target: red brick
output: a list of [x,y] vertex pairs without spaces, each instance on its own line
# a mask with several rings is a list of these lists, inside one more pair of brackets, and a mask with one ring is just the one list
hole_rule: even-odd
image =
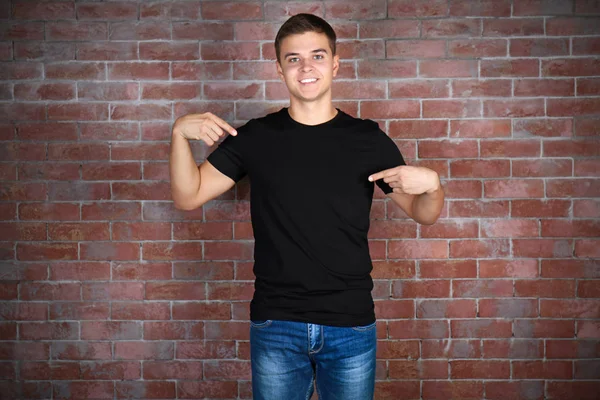
[[600,153],[600,140],[578,139],[570,139],[568,140],[546,140],[543,142],[544,152],[544,156],[549,157],[555,156],[558,157],[574,156],[585,157],[592,157]]
[[389,321],[389,333],[390,339],[433,339],[446,338],[450,336],[450,332],[447,320],[409,320],[407,321]]
[[[50,304],[49,318],[55,320],[101,320],[109,318],[109,303],[91,302],[59,302]],[[44,312],[46,307],[44,304]]]
[[205,325],[206,339],[233,340],[249,340],[249,323],[245,322],[237,322],[229,321],[227,322],[206,322]]
[[194,282],[146,282],[145,298],[151,300],[204,300],[206,296],[204,285],[199,285]]
[[137,322],[105,321],[81,321],[81,338],[85,340],[123,340],[142,339],[142,325]]
[[533,381],[525,380],[523,381],[485,381],[485,388],[486,398],[493,400],[504,400],[508,398],[513,399],[544,400],[544,381]]
[[402,280],[400,281],[396,281],[392,283],[393,297],[398,298],[438,298],[442,297],[445,298],[450,296],[450,282],[446,280],[430,280],[420,281]]
[[442,381],[422,381],[422,387],[423,399],[428,400],[457,400],[476,399],[483,398],[484,394],[483,382],[479,381],[449,381],[440,380]]
[[33,321],[48,320],[48,309],[47,304],[43,303],[21,302],[0,302],[0,319],[7,321]]
[[183,262],[174,264],[174,277],[177,279],[192,280],[230,280],[234,279],[233,263],[229,262]]
[[231,305],[224,303],[212,303],[190,302],[186,302],[184,303],[175,303],[172,308],[173,319],[183,320],[207,319],[212,320],[227,320],[231,318]]
[[510,377],[510,363],[507,361],[495,361],[473,360],[459,360],[457,361],[450,361],[451,374],[449,375],[454,379],[476,378],[485,379],[505,379]]
[[573,200],[573,217],[590,218],[600,218],[600,200],[586,199],[580,200]]
[[419,157],[426,158],[448,158],[477,157],[477,142],[474,140],[465,140],[455,139],[453,140],[441,140],[437,141],[429,140],[424,140],[419,142]]
[[517,280],[515,283],[515,295],[525,297],[554,297],[558,298],[565,297],[574,297],[575,293],[575,281],[571,280]]
[[590,38],[573,38],[573,50],[572,48],[573,55],[595,55],[600,54],[600,39],[596,37],[592,37]]
[[64,362],[54,362],[25,362],[21,363],[20,374],[21,379],[28,380],[37,380],[41,379],[46,380],[76,380],[80,378],[80,367],[78,363]]
[[481,358],[481,347],[480,340],[445,339],[438,340],[422,340],[422,358]]
[[507,41],[502,39],[467,39],[463,40],[457,40],[449,41],[448,46],[448,55],[451,57],[470,58],[491,57],[502,57],[507,55]]
[[512,216],[517,218],[540,217],[569,217],[570,201],[564,200],[540,200],[530,199],[520,200],[511,200],[512,206]]
[[375,221],[371,221],[368,237],[372,239],[384,239],[392,237],[395,238],[416,238],[416,224],[409,222],[394,220],[377,220]]
[[165,303],[144,303],[122,302],[113,302],[111,306],[111,319],[116,320],[145,320],[150,319],[154,320],[159,319],[169,319],[171,314],[169,304]]
[[[462,179],[458,180],[448,180],[442,183],[444,189],[446,198],[451,199],[470,199],[481,198],[482,194],[482,182],[479,180],[471,180]],[[444,212],[449,205],[444,204],[442,211],[441,218],[445,218],[446,216]],[[471,215],[459,215],[466,217]]]
[[[0,340],[16,340],[17,338],[17,323],[13,322],[0,322]],[[16,295],[15,298],[16,300]]]
[[535,237],[539,236],[538,230],[539,232],[538,222],[533,220],[522,220],[514,219],[510,221],[487,220],[482,221],[481,228],[481,237],[508,237],[512,238],[517,237]]
[[558,59],[542,60],[542,76],[591,76],[598,75],[600,68],[600,61],[596,58],[578,58],[574,59],[562,58],[563,59],[557,58]]
[[528,359],[533,359],[542,358],[544,353],[544,340],[520,340],[510,339],[508,340],[483,340],[483,352],[484,358],[491,358]]
[[569,39],[543,39],[537,38],[535,39],[511,39],[510,44],[510,57],[544,57],[569,55]]
[[588,280],[584,281],[580,281],[578,285],[577,292],[577,296],[581,298],[600,298],[600,280]]
[[389,362],[389,375],[390,379],[448,379],[448,365],[446,360],[418,360],[414,361],[410,360],[406,360],[398,361],[394,360]]
[[107,20],[120,19],[137,19],[138,9],[137,4],[123,3],[95,3],[91,4],[78,4],[76,8],[77,14],[77,18],[82,20],[85,19],[103,19]]
[[509,243],[508,239],[488,239],[470,240],[464,239],[466,240],[456,240],[450,242],[450,258],[464,258],[471,257],[486,258],[507,257],[509,254]]
[[386,54],[387,58],[443,58],[445,55],[445,42],[440,40],[391,40],[386,43]]
[[544,99],[511,99],[509,100],[483,100],[483,112],[485,117],[493,117],[498,118],[515,117],[519,118],[540,116],[544,115]]
[[510,338],[512,335],[512,323],[510,320],[500,319],[472,319],[468,320],[451,320],[451,338]]
[[22,200],[31,201],[41,201],[46,200],[47,194],[47,188],[45,183],[7,183],[9,184],[4,184],[2,190],[0,190],[0,200],[5,201],[18,201]]
[[480,21],[477,19],[465,19],[453,18],[451,19],[436,19],[424,20],[422,24],[422,33],[423,37],[468,37],[479,36],[481,31],[480,28]]
[[600,162],[597,160],[575,160],[574,171],[574,176],[599,176],[598,171],[600,171]]
[[79,338],[79,327],[77,323],[71,322],[26,322],[19,324],[19,340],[75,340]]
[[421,278],[474,278],[477,274],[477,268],[474,260],[425,260],[420,262],[420,266],[419,270]]
[[555,278],[600,278],[600,271],[597,267],[597,264],[591,260],[586,260],[566,259],[564,260],[542,260],[542,277]]
[[418,101],[414,100],[382,100],[380,101],[361,101],[361,118],[378,119],[414,118],[420,117],[420,106]]
[[546,340],[546,358],[551,359],[565,359],[563,358],[571,359],[576,358],[580,359],[593,358],[597,358],[600,347],[598,341],[592,340],[558,340]]
[[496,18],[492,19],[483,19],[483,36],[520,36],[543,35],[544,31],[544,22],[543,18]]
[[[538,319],[517,319],[514,323],[514,337],[537,338],[573,338],[575,334],[575,325],[574,321],[564,320]],[[541,298],[544,295],[540,295]]]
[[481,60],[481,77],[535,77],[539,76],[539,61],[531,59],[511,59],[507,60]]
[[[510,81],[503,79],[462,79],[452,81],[452,89],[453,97],[509,97],[512,92]],[[470,123],[489,123],[492,128],[494,124],[499,125],[508,122],[503,120],[493,121],[486,120],[478,121],[457,121],[455,122]],[[480,132],[479,135],[484,135],[493,137],[494,135],[490,133]],[[508,125],[507,131],[510,132],[510,125]],[[508,135],[499,135],[503,137]]]
[[74,381],[72,382],[57,382],[53,383],[53,396],[58,398],[63,397],[76,399],[77,398],[109,399],[113,398],[114,392],[113,383],[109,381]]
[[144,3],[140,4],[140,19],[147,19],[151,21],[147,21],[154,23],[160,20],[169,20],[173,19],[177,20],[182,19],[201,19],[200,13],[201,9],[197,4],[185,2],[160,2],[156,3]]
[[433,225],[425,225],[421,226],[421,238],[471,238],[478,237],[479,224],[475,221],[465,221],[443,220]]
[[389,258],[435,258],[448,258],[448,245],[446,240],[430,240],[417,242],[412,240],[394,240],[389,242],[388,253]]
[[419,37],[419,22],[416,20],[378,20],[376,21],[365,21],[360,23],[360,38],[412,38]]
[[447,4],[446,0],[435,0],[431,1],[421,0],[412,1],[406,0],[390,0],[388,6],[388,16],[393,18],[402,17],[424,17],[445,16],[448,14],[447,9]]
[[389,126],[388,135],[393,138],[397,139],[408,138],[433,138],[446,137],[448,124],[447,121],[437,120],[432,121],[422,120],[406,120],[402,121],[390,121]]
[[177,388],[177,394],[179,398],[184,399],[209,398],[234,398],[238,396],[238,382],[234,381],[179,381]]
[[558,2],[550,0],[525,0],[514,4],[513,15],[517,16],[524,15],[528,16],[541,15],[551,15],[570,14],[572,11],[572,6],[571,1],[558,1]]
[[144,286],[143,282],[107,282],[105,283],[91,283],[83,284],[82,292],[83,294],[83,300],[143,300]]
[[346,19],[357,19],[362,20],[386,18],[386,0],[373,0],[367,4],[359,0],[332,0],[325,3],[325,13],[329,18]]
[[217,44],[208,42],[206,43],[202,43],[201,48],[201,56],[202,60],[248,60],[256,60],[260,59],[260,48],[258,42],[222,43]]
[[[385,44],[383,40],[359,40],[345,41],[338,43],[336,50],[341,60],[348,59],[373,58],[385,58]],[[263,48],[263,58],[265,57]]]
[[479,100],[422,100],[423,108],[422,114],[424,118],[440,118],[481,117],[481,105]]
[[[112,80],[148,80],[146,79],[153,80],[162,79],[167,80],[169,77],[169,63],[165,62],[133,62],[129,63],[116,63],[108,66],[108,78]],[[104,76],[104,71],[101,71],[102,79]]]
[[[555,176],[572,176],[573,166],[571,160],[557,159],[544,159],[542,160],[513,160],[512,167],[512,175],[515,177],[541,177],[548,176],[552,177]],[[544,147],[544,155],[551,156],[547,154]]]
[[392,341],[386,340],[377,342],[377,359],[414,359],[419,357],[419,342],[416,340],[396,340]]
[[441,98],[449,96],[449,87],[447,81],[437,80],[413,80],[415,81],[403,82],[389,82],[389,94],[390,98]]
[[484,183],[484,190],[487,198],[502,198],[511,197],[509,198],[522,197],[528,198],[535,197],[544,197],[544,185],[542,180],[530,179],[512,179],[508,180],[486,180]]
[[572,249],[573,245],[571,240],[563,240],[559,239],[555,240],[549,239],[513,239],[513,256],[518,257],[531,257],[558,258],[572,256]]
[[373,262],[373,268],[371,275],[373,279],[398,279],[415,278],[415,263],[412,261],[401,260],[403,261],[377,261]]
[[417,318],[475,318],[477,313],[475,300],[461,299],[454,300],[420,300],[417,304]]
[[52,344],[52,359],[69,360],[109,360],[112,358],[111,353],[111,344],[107,342],[71,341],[59,341]]
[[173,343],[164,341],[158,342],[145,342],[127,341],[125,342],[115,342],[114,349],[115,359],[120,360],[150,360],[173,359],[174,347]]
[[230,379],[249,380],[251,376],[250,362],[246,361],[207,361],[203,364],[205,369],[204,374],[207,379],[222,379],[226,378]]
[[[515,96],[537,97],[542,96],[574,96],[575,92],[574,79],[520,79],[515,82],[515,88],[514,92]],[[560,124],[561,121],[550,120]]]
[[536,299],[479,299],[479,317],[495,317],[497,318],[502,317],[508,318],[527,317],[534,317],[538,316],[538,308]]
[[60,260],[77,260],[77,243],[59,243],[55,242],[51,243],[17,243],[17,259],[23,261],[37,261]]
[[103,203],[87,204],[83,204],[81,209],[82,219],[85,220],[111,220],[115,219],[122,220],[132,220],[141,218],[141,204],[116,202],[101,202]]
[[[18,167],[19,179],[23,181],[28,180],[38,180],[42,179],[47,180],[76,180],[80,178],[79,165],[72,163],[47,162],[43,164],[33,164],[19,165]],[[0,175],[5,175],[7,178],[3,180],[16,180],[15,169],[12,165],[7,164],[5,165],[11,169],[6,168],[6,174],[0,171]],[[10,174],[10,177],[6,175]]]
[[144,244],[143,251],[143,260],[165,260],[169,261],[174,260],[198,260],[202,259],[202,243],[190,242],[188,243],[184,242],[166,243],[154,242],[156,243],[149,242]]
[[420,77],[433,78],[473,78],[478,77],[478,65],[476,61],[468,60],[426,60],[420,62],[419,69],[419,73]]
[[[573,134],[573,124],[571,119],[531,119],[529,120],[516,120],[514,126],[513,135],[520,137],[536,136],[549,137],[571,137]],[[523,83],[523,80],[518,81]]]
[[203,375],[203,366],[202,362],[188,361],[145,361],[144,364],[143,378],[151,380],[154,379],[181,379],[186,380],[201,379]]
[[[175,34],[171,35],[171,22],[166,20],[170,16],[165,16],[164,21],[144,21],[134,24],[127,22],[112,22],[110,28],[110,38],[113,40],[153,40],[160,39],[165,40],[176,39]],[[140,6],[140,19],[145,19],[146,7],[148,4],[142,3]],[[152,3],[158,5],[164,5],[167,3]],[[194,12],[191,9],[188,16]]]
[[407,61],[401,60],[392,60],[387,59],[383,60],[359,60],[357,63],[358,67],[357,74],[358,78],[412,78],[417,76],[417,70],[416,61],[408,60]]
[[177,346],[176,355],[176,359],[212,359],[235,358],[236,354],[236,342],[232,341],[203,341],[199,342],[179,342]]
[[546,186],[546,195],[549,197],[600,197],[600,181],[596,179],[548,179]]
[[133,381],[131,382],[116,382],[116,389],[115,391],[117,398],[132,398],[157,399],[172,399],[176,398],[176,382],[170,381]]
[[574,362],[575,368],[575,379],[600,379],[599,367],[600,369],[600,364],[598,360],[578,360]]
[[[77,262],[75,263],[55,263],[50,266],[50,280],[75,280],[79,281],[98,280],[110,280],[110,267],[109,263],[81,262]],[[74,241],[79,239],[70,239]]]
[[80,283],[51,283],[26,282],[21,283],[20,292],[20,300],[49,300],[53,301],[60,300],[80,300]]
[[600,309],[596,300],[580,299],[563,299],[559,300],[551,299],[540,299],[540,315],[543,317],[568,318],[599,318],[600,314]]
[[452,283],[452,289],[453,297],[513,297],[513,285],[511,280],[454,280]]
[[414,317],[414,300],[376,300],[375,303],[375,313],[379,318],[386,319],[409,318]]
[[146,321],[144,324],[144,340],[193,340],[204,339],[204,322],[198,322],[175,321],[155,322],[150,322]]
[[510,175],[510,164],[509,160],[458,160],[450,162],[450,171],[453,178],[478,177],[482,178],[497,177],[506,177]]
[[141,378],[141,366],[139,362],[118,362],[110,361],[108,362],[104,362],[82,363],[81,369],[82,371],[82,379],[98,379],[121,380],[132,380]]
[[[592,338],[600,338],[600,321],[594,321],[584,320],[577,322],[577,338],[581,339]],[[572,335],[568,337],[574,337]]]
[[600,122],[599,124],[600,119],[596,118],[576,118],[575,121],[575,128],[576,136],[598,136],[600,133]]
[[549,220],[541,220],[542,236],[557,237],[584,237],[586,236],[591,237],[596,236],[600,228],[600,222],[593,220],[583,220],[553,219]]
[[509,214],[509,201],[483,200],[469,200],[467,201],[453,201],[451,205],[450,214],[451,217],[466,217],[470,218],[477,217],[484,217],[488,218],[499,217],[507,217]]
[[[476,138],[499,137],[505,137],[510,136],[511,130],[510,121],[506,120],[451,120],[450,135],[452,137]],[[458,91],[457,82],[453,82],[453,91]],[[461,80],[460,82],[470,82]],[[465,93],[470,93],[470,89]]]
[[418,380],[413,380],[409,381],[376,381],[375,385],[374,398],[387,400],[398,399],[398,394],[402,393],[402,399],[415,399],[419,398],[420,388],[420,384]]

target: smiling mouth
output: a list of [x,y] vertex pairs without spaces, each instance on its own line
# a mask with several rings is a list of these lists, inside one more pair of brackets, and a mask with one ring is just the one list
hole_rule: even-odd
[[319,80],[316,78],[309,78],[301,80],[300,79],[300,83],[304,85],[308,85],[316,83]]

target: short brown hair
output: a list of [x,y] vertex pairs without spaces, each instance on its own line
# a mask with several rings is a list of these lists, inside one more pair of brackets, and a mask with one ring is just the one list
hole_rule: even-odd
[[280,62],[280,52],[282,40],[291,35],[309,32],[323,33],[327,36],[332,53],[334,56],[336,53],[336,35],[334,30],[328,22],[321,18],[315,15],[306,13],[300,13],[289,18],[280,28],[276,36],[275,43],[275,48],[277,60]]

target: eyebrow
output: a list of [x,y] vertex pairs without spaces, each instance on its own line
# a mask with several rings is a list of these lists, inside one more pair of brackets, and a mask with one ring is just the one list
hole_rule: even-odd
[[[319,53],[323,52],[327,53],[327,50],[323,48],[318,48],[320,49],[312,50],[311,53]],[[284,57],[285,58],[292,56],[296,56],[300,54],[298,53],[286,53]]]

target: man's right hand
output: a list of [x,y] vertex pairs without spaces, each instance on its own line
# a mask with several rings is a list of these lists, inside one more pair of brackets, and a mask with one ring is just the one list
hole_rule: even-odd
[[212,146],[227,132],[234,136],[237,136],[237,131],[223,120],[210,112],[199,114],[187,114],[177,119],[173,127],[173,133],[178,134],[187,139],[200,140],[204,141],[208,146]]

